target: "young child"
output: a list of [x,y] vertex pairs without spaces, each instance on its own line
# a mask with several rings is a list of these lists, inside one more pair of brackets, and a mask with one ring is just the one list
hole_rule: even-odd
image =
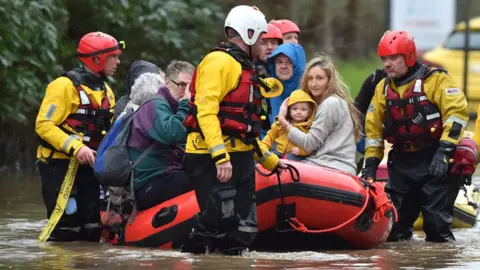
[[[293,125],[306,133],[311,125],[314,117],[317,105],[315,101],[311,98],[309,94],[302,90],[295,90],[290,96],[288,100],[288,113],[287,118],[290,122]],[[262,141],[262,144],[266,145],[270,150],[272,152],[276,154],[281,158],[285,158],[293,160],[301,160],[310,153],[300,148],[288,140],[288,134],[283,126],[276,121]]]

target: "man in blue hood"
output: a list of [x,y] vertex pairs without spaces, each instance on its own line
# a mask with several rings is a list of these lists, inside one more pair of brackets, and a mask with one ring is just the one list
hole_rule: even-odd
[[306,58],[304,50],[300,45],[291,43],[289,44],[282,44],[270,55],[267,61],[269,74],[281,81],[284,87],[283,93],[279,96],[270,100],[271,108],[271,113],[269,116],[270,123],[274,124],[274,118],[278,115],[280,107],[283,101],[290,96],[293,91],[300,88],[300,82],[303,75],[306,64]]

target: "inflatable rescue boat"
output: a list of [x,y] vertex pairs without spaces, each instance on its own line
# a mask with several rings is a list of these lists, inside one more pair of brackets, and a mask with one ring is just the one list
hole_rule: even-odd
[[[279,242],[287,242],[288,246],[305,246],[302,239],[309,238],[327,233],[342,240],[346,244],[346,248],[366,249],[375,248],[384,243],[390,232],[393,222],[396,217],[396,212],[390,201],[384,192],[384,183],[369,183],[359,178],[330,169],[305,163],[285,160],[289,167],[280,174],[272,174],[257,165],[256,180],[256,193],[259,234],[251,249],[258,247],[277,251]],[[103,235],[107,242],[118,245],[126,245],[156,247],[163,249],[179,248],[187,238],[193,226],[193,217],[199,210],[194,191],[192,191],[146,210],[140,211],[133,218],[126,218],[121,223],[112,218],[105,222],[107,214],[102,211],[102,220],[106,228]]]

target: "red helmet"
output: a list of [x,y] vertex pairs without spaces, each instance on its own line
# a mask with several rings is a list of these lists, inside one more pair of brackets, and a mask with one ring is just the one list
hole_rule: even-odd
[[300,31],[297,25],[293,22],[287,19],[282,19],[280,20],[272,20],[270,23],[276,26],[281,30],[282,34],[291,33],[291,32],[295,32],[299,35]]
[[[109,35],[101,32],[92,32],[83,36],[80,41],[78,46],[77,53],[78,56],[85,66],[96,72],[102,72],[104,69],[106,60],[109,55],[113,55],[120,54],[122,49],[125,47],[123,42],[119,43],[116,39]],[[99,58],[99,65],[95,64],[93,58]]]
[[400,30],[396,30],[394,31],[387,31],[381,39],[378,46],[378,56],[382,57],[392,55],[400,54],[404,55],[407,67],[413,67],[417,59],[416,46],[413,38],[408,32]]
[[279,44],[282,44],[283,42],[283,35],[281,31],[278,27],[273,24],[269,23],[267,26],[267,33],[263,34],[262,34],[261,38],[264,39],[277,39],[279,40]]

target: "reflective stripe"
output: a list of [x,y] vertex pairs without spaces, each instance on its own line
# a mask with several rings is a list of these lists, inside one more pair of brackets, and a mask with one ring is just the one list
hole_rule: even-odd
[[450,116],[444,124],[444,125],[450,123],[457,123],[461,125],[465,128],[467,125],[467,121],[461,119],[455,116]]
[[76,114],[87,114],[88,110],[86,109],[78,109],[76,112]]
[[239,226],[238,228],[238,232],[239,231],[250,233],[254,233],[258,232],[258,228],[254,227],[244,226]]
[[433,119],[438,118],[440,117],[440,113],[438,111],[437,113],[431,114],[426,116],[426,120],[430,120]]
[[368,139],[367,138],[365,147],[379,147],[384,148],[384,143],[383,139]]
[[384,79],[386,80],[385,83],[384,94],[387,98],[388,94],[388,89],[389,83],[388,79]]
[[413,91],[415,93],[421,93],[421,91],[422,81],[419,79],[417,79],[415,83],[415,85]]
[[[428,100],[427,96],[419,96],[418,99],[418,101],[424,101]],[[409,103],[413,104],[414,102],[414,98],[412,97],[413,98],[409,98]]]
[[102,226],[101,224],[97,222],[98,223],[85,223],[84,226],[85,229],[97,228],[101,228]]
[[57,107],[57,105],[55,104],[51,104],[49,107],[49,108],[45,116],[46,119],[51,120],[51,118],[52,118],[55,111]]
[[267,150],[259,160],[259,161],[257,162],[262,163],[271,155],[271,152]]
[[75,136],[79,137],[76,135],[70,135],[64,143],[61,150],[64,152],[68,152],[67,148],[69,144],[70,144],[72,140],[76,139]]
[[79,232],[81,231],[81,227],[79,226],[77,227],[61,227],[58,229],[68,231]]
[[[90,142],[91,138],[90,136],[83,136],[82,138],[83,140],[81,141],[86,142]],[[70,135],[72,136],[76,139],[79,140],[81,139],[79,135],[73,134],[75,135]]]
[[218,151],[226,149],[224,144],[221,144],[217,145],[209,149],[210,154],[212,154]]
[[80,98],[81,104],[82,105],[88,105],[90,104],[90,100],[89,100],[88,96],[85,91],[79,91]]

